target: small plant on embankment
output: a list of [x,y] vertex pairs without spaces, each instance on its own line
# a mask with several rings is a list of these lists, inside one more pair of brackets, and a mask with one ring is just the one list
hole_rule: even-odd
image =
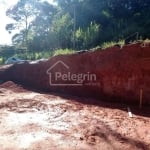
[[69,49],[57,49],[59,50],[55,50],[53,53],[53,56],[62,55],[71,54],[75,53],[75,50]]
[[103,50],[104,49],[115,46],[115,45],[119,45],[120,47],[124,46],[125,42],[124,40],[119,40],[121,41],[115,42],[116,41],[105,42],[100,46]]

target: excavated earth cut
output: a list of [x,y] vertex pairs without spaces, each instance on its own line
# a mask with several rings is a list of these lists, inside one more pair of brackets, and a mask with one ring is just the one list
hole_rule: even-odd
[[121,48],[116,46],[105,50],[99,50],[77,54],[65,55],[61,55],[53,57],[46,61],[42,61],[37,63],[24,63],[5,66],[0,67],[0,80],[7,81],[9,80],[20,83],[27,86],[44,91],[51,92],[63,93],[68,94],[79,96],[89,97],[106,99],[114,101],[138,103],[141,96],[142,103],[150,104],[150,45],[145,45],[142,43],[135,43],[137,44],[127,45]]

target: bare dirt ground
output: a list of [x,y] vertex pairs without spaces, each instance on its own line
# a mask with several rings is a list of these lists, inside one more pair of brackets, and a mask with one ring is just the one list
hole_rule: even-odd
[[[97,102],[92,99],[58,96],[50,94],[36,92],[28,89],[26,89],[9,81],[0,85],[0,150],[121,150],[150,150],[150,106],[144,107],[140,111],[137,106],[110,103],[101,101]],[[132,118],[128,117],[127,107],[129,106],[133,114]]]

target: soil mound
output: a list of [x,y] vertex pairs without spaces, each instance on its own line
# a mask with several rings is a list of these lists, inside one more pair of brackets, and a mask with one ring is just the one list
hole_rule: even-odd
[[15,84],[15,83],[11,81],[6,81],[8,82],[3,82],[5,83],[0,84],[0,88],[2,88],[10,90],[14,92],[25,92],[26,91],[21,85]]

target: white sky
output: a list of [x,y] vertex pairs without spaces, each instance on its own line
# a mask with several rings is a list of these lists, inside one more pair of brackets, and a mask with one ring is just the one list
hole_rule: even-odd
[[[12,6],[16,4],[18,0],[0,0],[0,45],[7,44],[11,44],[11,39],[13,35],[13,33],[11,34],[8,33],[5,29],[6,24],[13,22],[13,20],[7,17],[6,14],[5,15],[7,9]],[[51,3],[54,1],[52,0],[46,0]]]

